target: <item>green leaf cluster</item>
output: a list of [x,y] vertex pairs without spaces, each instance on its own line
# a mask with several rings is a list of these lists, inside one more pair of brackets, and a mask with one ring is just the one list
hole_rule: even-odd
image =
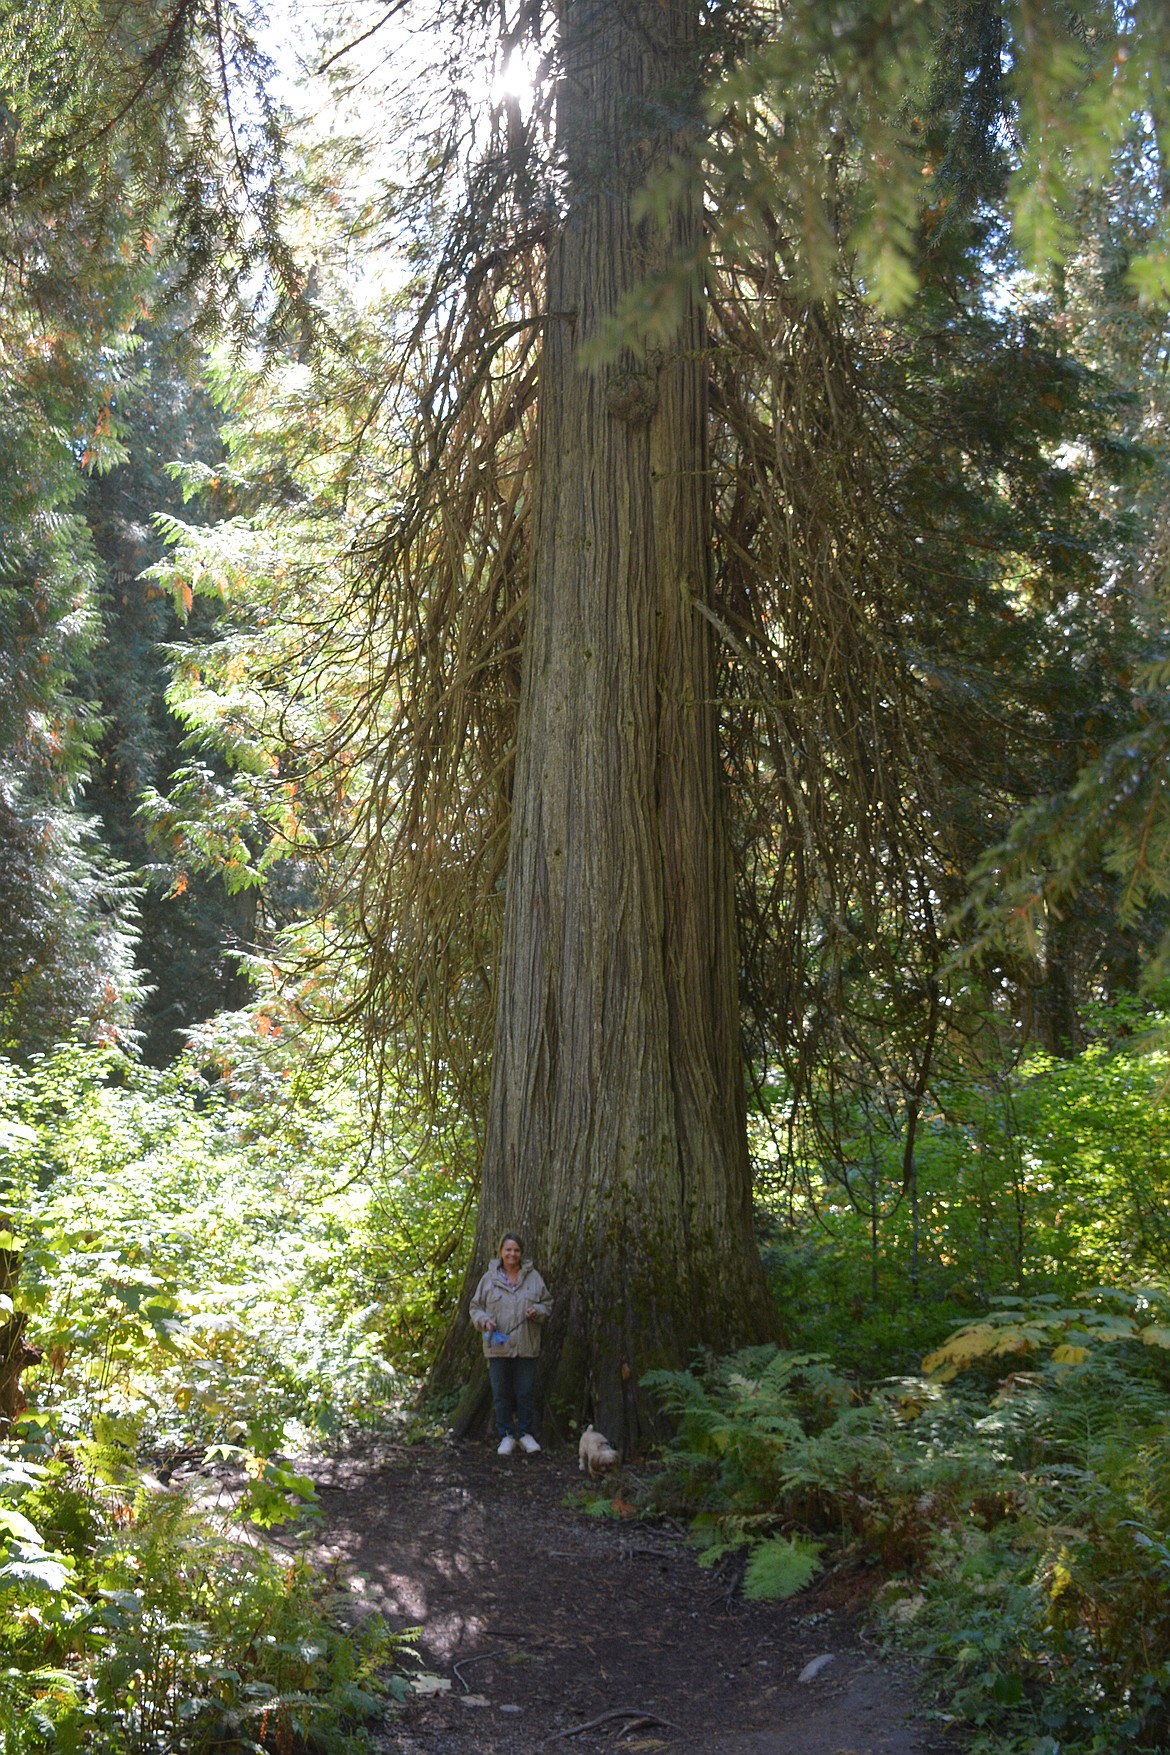
[[754,1548],[745,1568],[743,1582],[743,1596],[750,1601],[785,1599],[798,1594],[808,1585],[821,1569],[820,1556],[822,1544],[797,1536],[776,1536],[761,1542]]
[[[400,1651],[378,1620],[351,1639],[331,1621],[325,1586],[304,1567],[228,1532],[227,1523],[302,1528],[317,1508],[312,1479],[288,1455],[355,1425],[381,1423],[399,1413],[420,1347],[447,1315],[447,1281],[434,1259],[446,1226],[452,1277],[460,1273],[466,1193],[416,1138],[414,1164],[385,1151],[373,1157],[359,1094],[313,1064],[268,1014],[251,1013],[203,1044],[204,1062],[153,1073],[118,1052],[74,1044],[24,1067],[0,1059],[0,1165],[5,1210],[20,1230],[0,1233],[12,1288],[0,1310],[28,1315],[43,1360],[23,1374],[30,1409],[0,1464],[0,1631],[11,1661],[0,1688],[0,1727],[15,1755],[47,1746],[144,1752],[178,1736],[188,1748],[253,1748],[267,1737],[348,1751],[365,1721],[385,1711],[380,1676]],[[194,1513],[171,1469],[177,1458],[219,1479],[223,1509],[214,1521]]]
[[917,1366],[920,1357],[970,1321],[982,1324],[995,1299],[1011,1310],[1021,1298],[1042,1297],[1053,1311],[1079,1307],[1085,1286],[1164,1282],[1170,1269],[1170,1135],[1164,1099],[1168,1072],[1161,1005],[1129,997],[1085,1015],[1096,1040],[1068,1059],[1033,1051],[1014,1069],[940,1064],[914,1137],[914,1183],[906,1184],[904,1111],[894,1102],[842,1108],[834,1157],[809,1130],[778,1135],[767,1113],[752,1120],[766,1261],[794,1344],[825,1352],[868,1378]]

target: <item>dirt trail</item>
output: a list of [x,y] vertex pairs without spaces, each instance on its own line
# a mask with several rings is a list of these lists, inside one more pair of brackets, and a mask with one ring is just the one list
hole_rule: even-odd
[[[348,1617],[381,1612],[394,1629],[421,1625],[424,1668],[449,1687],[411,1702],[379,1738],[387,1755],[535,1755],[536,1750],[578,1755],[604,1748],[723,1755],[943,1755],[950,1747],[917,1712],[912,1674],[879,1660],[832,1580],[787,1604],[745,1604],[730,1578],[701,1570],[679,1535],[668,1527],[592,1518],[564,1503],[583,1481],[566,1451],[500,1460],[487,1443],[392,1449],[364,1461],[340,1460],[317,1472],[327,1522],[312,1551],[318,1565],[334,1567]],[[825,1660],[808,1681],[799,1677],[819,1659]]]

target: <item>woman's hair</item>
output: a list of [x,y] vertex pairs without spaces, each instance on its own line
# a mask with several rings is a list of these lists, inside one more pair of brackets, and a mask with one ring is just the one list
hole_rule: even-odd
[[499,1241],[498,1252],[502,1255],[503,1248],[506,1243],[511,1242],[515,1243],[519,1249],[523,1257],[524,1249],[523,1241],[519,1234],[510,1231],[503,1233]]

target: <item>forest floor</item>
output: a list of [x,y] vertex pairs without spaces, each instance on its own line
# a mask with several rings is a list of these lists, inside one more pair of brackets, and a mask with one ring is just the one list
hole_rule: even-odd
[[738,1568],[703,1569],[673,1525],[586,1515],[581,1501],[631,1492],[630,1476],[614,1475],[584,1493],[575,1452],[556,1450],[501,1460],[487,1442],[392,1447],[314,1467],[326,1521],[311,1546],[312,1560],[335,1577],[339,1612],[352,1623],[379,1612],[393,1629],[420,1628],[421,1691],[387,1720],[377,1740],[385,1755],[588,1754],[603,1749],[712,1755],[942,1755],[953,1748],[926,1717],[911,1668],[883,1660],[865,1630],[863,1580],[832,1574],[788,1603],[746,1603],[738,1591]]

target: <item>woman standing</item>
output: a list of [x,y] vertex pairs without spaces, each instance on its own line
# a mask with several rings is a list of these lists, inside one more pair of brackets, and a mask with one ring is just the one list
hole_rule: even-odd
[[518,1444],[529,1455],[541,1449],[533,1433],[536,1358],[540,1350],[541,1326],[551,1312],[552,1300],[540,1275],[523,1255],[523,1242],[516,1233],[505,1233],[500,1242],[498,1259],[492,1262],[480,1281],[469,1307],[470,1320],[483,1333],[483,1349],[488,1365],[501,1456],[512,1455]]

